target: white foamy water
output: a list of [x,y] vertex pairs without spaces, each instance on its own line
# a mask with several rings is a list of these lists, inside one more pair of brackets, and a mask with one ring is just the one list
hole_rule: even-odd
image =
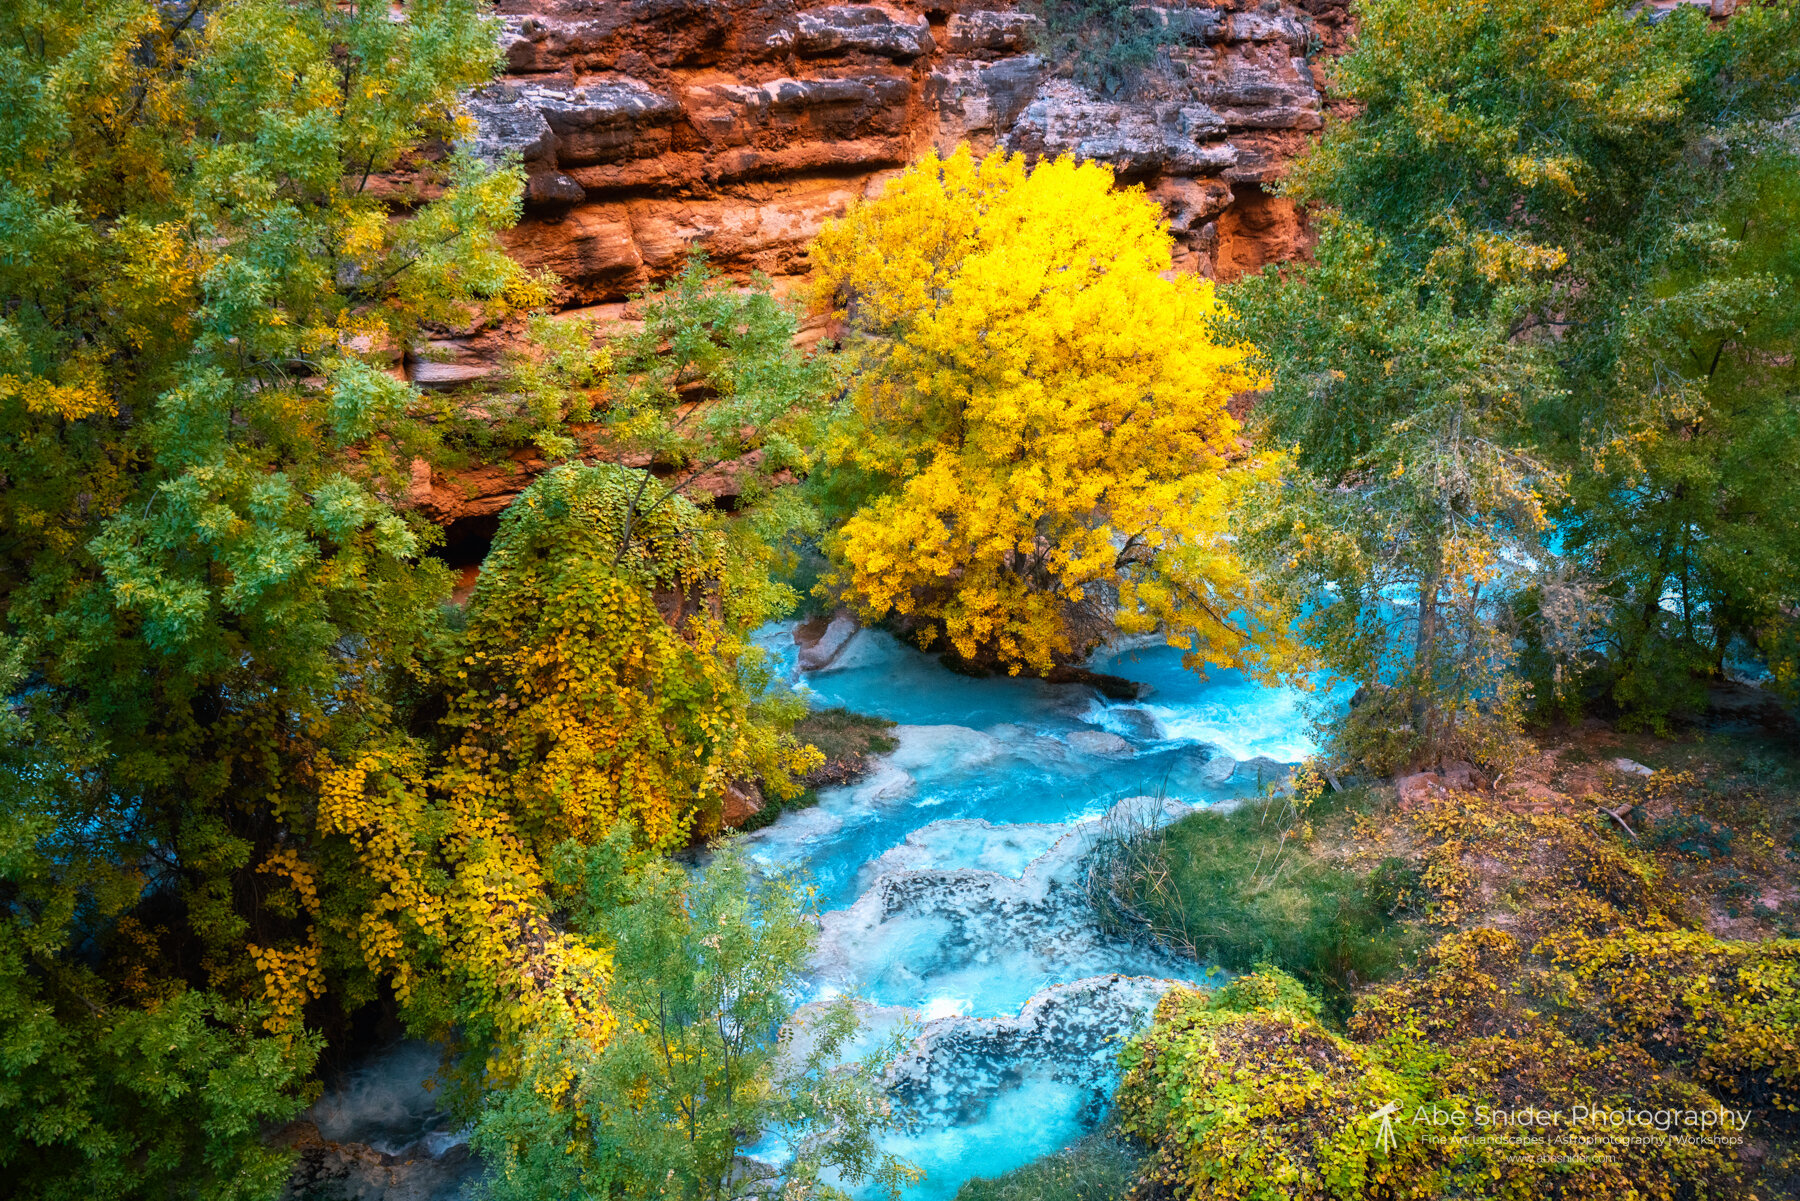
[[326,1141],[362,1143],[383,1154],[396,1155],[419,1150],[430,1156],[440,1155],[449,1147],[467,1141],[465,1132],[452,1128],[440,1108],[437,1095],[425,1086],[440,1067],[441,1053],[436,1044],[405,1039],[368,1058],[328,1089],[304,1116],[315,1125]]
[[[1092,666],[1148,686],[1137,702],[1111,701],[1089,688],[1007,678],[967,679],[880,632],[862,631],[826,670],[793,678],[815,707],[838,706],[895,720],[898,745],[854,785],[825,791],[817,807],[793,813],[748,837],[750,855],[769,868],[796,868],[817,884],[825,907],[813,983],[815,999],[851,993],[867,1000],[880,1028],[910,1018],[921,1031],[892,1074],[909,1125],[887,1147],[927,1171],[908,1201],[948,1199],[971,1176],[993,1176],[1065,1146],[1099,1122],[1116,1081],[1116,1052],[1172,984],[1207,978],[1200,964],[1103,934],[1093,922],[1084,887],[1088,853],[1109,827],[1173,820],[1193,807],[1235,800],[1279,779],[1311,750],[1300,692],[1262,687],[1229,672],[1204,681],[1181,669],[1179,651],[1140,645],[1100,656]],[[771,627],[762,638],[792,671],[791,627]]]
[[[824,914],[815,968],[821,987],[850,992],[878,1004],[925,1009],[953,997],[976,1018],[1012,1014],[1043,989],[1086,977],[1114,973],[1188,979],[1198,970],[1192,962],[1103,934],[1092,921],[1085,890],[1086,865],[1096,838],[1122,821],[1162,822],[1190,810],[1188,804],[1145,797],[1120,801],[1105,817],[1057,825],[1031,824],[1016,827],[966,819],[932,822],[875,861],[879,871],[853,904]],[[919,857],[935,861],[924,865],[896,866]],[[1030,847],[1050,843],[1028,859]]]

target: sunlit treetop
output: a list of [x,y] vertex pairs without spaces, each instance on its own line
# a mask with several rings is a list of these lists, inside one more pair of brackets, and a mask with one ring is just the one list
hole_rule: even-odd
[[1195,663],[1280,668],[1284,653],[1273,616],[1235,560],[1226,526],[1231,494],[1250,470],[1227,469],[1238,443],[1226,400],[1257,382],[1242,349],[1208,333],[1222,311],[1210,282],[1170,272],[1170,240],[1156,205],[1135,189],[1116,190],[1110,170],[1065,159],[1029,167],[1022,156],[974,158],[965,147],[946,159],[929,156],[821,235],[813,249],[819,304],[835,307],[849,326],[855,376],[844,417],[828,437],[825,454],[830,489],[868,498],[836,537],[841,586],[873,618],[897,612],[970,659],[991,656],[1013,669],[1045,670],[1113,633],[1162,629]]

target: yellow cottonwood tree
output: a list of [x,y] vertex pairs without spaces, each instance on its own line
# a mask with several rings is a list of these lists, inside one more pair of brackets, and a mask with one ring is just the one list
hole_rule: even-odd
[[1036,165],[997,152],[977,161],[964,146],[945,160],[932,154],[821,234],[813,247],[817,303],[847,322],[857,375],[825,451],[827,487],[861,502],[827,546],[838,568],[831,581],[871,620],[897,614],[915,624],[926,645],[941,635],[963,658],[1041,672],[1084,653],[1110,634],[1162,630],[1195,667],[1230,665],[1276,673],[1294,666],[1284,615],[1271,609],[1233,552],[1228,519],[1241,482],[1276,468],[1274,462],[1230,466],[1238,425],[1225,409],[1231,394],[1257,385],[1243,347],[1214,340],[1211,320],[1223,311],[1208,280],[1170,275],[1170,242],[1157,205],[1136,189],[1116,190],[1109,169],[1066,159]]

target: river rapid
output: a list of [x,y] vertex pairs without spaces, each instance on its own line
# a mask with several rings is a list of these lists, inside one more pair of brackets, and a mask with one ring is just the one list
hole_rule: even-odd
[[765,629],[762,641],[815,708],[839,707],[896,721],[897,747],[856,784],[824,791],[817,806],[789,813],[747,839],[752,858],[772,869],[794,869],[815,884],[824,914],[811,1000],[848,992],[870,1003],[873,1025],[909,1020],[919,1032],[893,1074],[911,1126],[889,1146],[927,1172],[908,1198],[925,1201],[951,1197],[966,1178],[997,1174],[1066,1145],[1100,1120],[1116,1079],[1114,1063],[1121,1038],[1142,1025],[1169,984],[1203,979],[1201,964],[1107,936],[1094,926],[1083,886],[1088,851],[1109,829],[1172,820],[1193,808],[1251,796],[1312,750],[1300,695],[1220,671],[1203,680],[1182,667],[1180,652],[1161,644],[1104,650],[1089,666],[1146,685],[1138,701],[1109,701],[1092,688],[1005,677],[969,679],[881,631],[859,631],[823,671],[797,672],[790,625]]

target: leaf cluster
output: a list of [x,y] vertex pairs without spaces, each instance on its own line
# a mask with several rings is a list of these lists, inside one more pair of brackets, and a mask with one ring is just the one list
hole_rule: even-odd
[[[848,997],[794,1016],[791,998],[803,984],[817,932],[808,892],[786,878],[756,878],[737,846],[718,847],[704,873],[691,877],[669,861],[632,854],[632,836],[623,830],[599,845],[564,844],[556,853],[556,871],[578,926],[611,946],[618,971],[609,998],[622,1023],[604,1049],[538,1031],[521,1085],[490,1100],[474,1139],[501,1167],[488,1193],[497,1198],[579,1195],[627,1198],[670,1196],[706,1201],[770,1193],[845,1198],[844,1186],[865,1185],[894,1196],[918,1174],[879,1149],[877,1136],[898,1123],[879,1078],[896,1044],[853,1056],[859,1019]],[[742,1151],[753,1143],[764,1145],[766,1167],[745,1163]]]

